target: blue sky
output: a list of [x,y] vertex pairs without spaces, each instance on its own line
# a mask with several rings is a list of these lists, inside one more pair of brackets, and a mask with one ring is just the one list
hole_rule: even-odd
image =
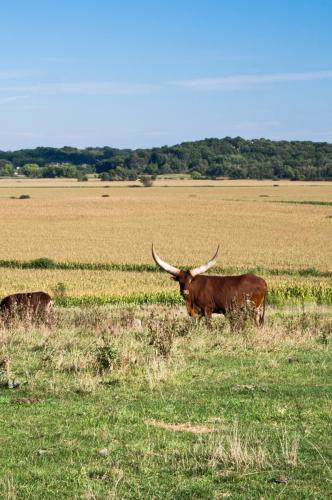
[[150,147],[209,137],[240,136],[247,138],[296,139],[332,142],[332,1],[328,0],[204,0],[108,0],[12,0],[1,4],[0,91],[0,149],[5,150],[39,146],[78,146]]

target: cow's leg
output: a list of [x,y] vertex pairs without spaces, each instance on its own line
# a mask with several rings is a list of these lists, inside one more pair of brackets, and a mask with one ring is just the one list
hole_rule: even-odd
[[47,304],[45,314],[46,314],[45,321],[46,325],[49,326],[50,326],[52,322],[54,309],[53,308],[53,302],[52,300]]
[[253,312],[253,316],[254,322],[257,327],[260,327],[260,307],[255,307]]
[[208,328],[211,328],[212,324],[211,325],[212,311],[209,307],[205,307],[204,310],[203,315],[205,318],[206,324]]
[[192,303],[188,300],[186,300],[185,303],[188,314],[192,317],[196,317],[198,313],[197,314],[197,310],[193,307]]
[[227,308],[224,314],[230,325],[231,332],[235,331],[234,330],[234,324],[233,320],[232,313],[231,309]]
[[254,308],[253,315],[254,320],[255,324],[258,328],[262,328],[264,325],[264,319],[265,307],[265,303],[263,302],[258,306]]
[[265,308],[266,304],[266,296],[265,294],[263,301],[261,305],[260,317],[259,321],[260,323],[260,327],[263,327],[264,325]]
[[234,333],[236,330],[236,323],[234,319],[234,316],[230,313],[229,312],[226,316],[229,322],[230,326],[231,333]]

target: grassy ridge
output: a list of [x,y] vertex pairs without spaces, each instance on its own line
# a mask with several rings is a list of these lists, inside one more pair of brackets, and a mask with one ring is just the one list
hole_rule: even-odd
[[[164,272],[154,264],[120,263],[77,262],[58,262],[48,258],[39,258],[37,259],[24,261],[22,260],[0,260],[0,268],[21,269],[48,269],[71,270],[121,271],[130,272]],[[231,266],[227,267],[215,266],[210,272],[213,274],[231,274],[252,273],[261,274],[267,276],[280,276],[284,275],[289,276],[318,277],[332,277],[332,271],[323,271],[313,267],[298,269],[267,268],[262,266],[248,268]],[[181,266],[179,267],[183,268],[194,267],[194,265]]]
[[[76,297],[74,296],[63,296],[55,297],[55,304],[66,307],[90,305],[124,304],[133,304],[137,305],[144,304],[181,305],[184,303],[181,295],[177,292],[152,292],[148,293],[132,293],[124,295],[115,295],[93,296],[85,295]],[[319,284],[317,285],[290,285],[270,288],[267,297],[267,304],[272,305],[280,306],[288,304],[298,304],[303,302],[310,303],[315,303],[321,305],[332,305],[332,287]]]
[[272,200],[267,202],[272,203],[291,204],[310,205],[315,205],[328,206],[332,206],[332,202],[328,201],[310,200]]

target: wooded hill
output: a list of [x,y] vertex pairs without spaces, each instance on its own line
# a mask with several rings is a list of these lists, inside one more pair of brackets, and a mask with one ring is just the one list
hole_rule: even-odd
[[332,179],[332,144],[324,142],[298,141],[274,141],[266,139],[245,140],[240,137],[232,138],[226,137],[222,139],[213,138],[150,149],[138,149],[134,150],[105,147],[79,149],[67,146],[62,148],[40,147],[15,151],[0,151],[0,175],[12,175],[16,171],[31,177],[73,177],[96,171],[105,180],[135,179],[142,174],[153,175],[175,173],[188,173],[194,178],[211,178],[224,177],[233,178],[313,180],[325,180]]

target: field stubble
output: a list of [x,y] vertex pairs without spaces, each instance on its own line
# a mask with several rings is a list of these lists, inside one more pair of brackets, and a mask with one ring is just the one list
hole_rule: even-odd
[[[0,259],[31,259],[43,256],[62,261],[134,263],[150,263],[150,241],[155,242],[162,256],[176,265],[187,262],[195,264],[200,263],[210,257],[217,243],[221,243],[219,263],[224,266],[251,267],[259,265],[267,267],[315,267],[325,271],[328,267],[328,256],[331,251],[331,206],[301,205],[278,203],[272,201],[313,200],[332,201],[331,183],[323,183],[310,186],[296,183],[281,183],[277,188],[270,182],[240,184],[218,183],[213,187],[206,187],[184,181],[169,181],[169,187],[133,188],[126,186],[118,187],[111,183],[108,188],[91,185],[83,187],[73,187],[73,183],[64,181],[61,188],[58,180],[51,189],[52,182],[48,181],[49,188],[37,181],[19,185],[0,184],[0,226],[2,237]],[[27,200],[10,199],[10,196],[19,196],[23,189],[32,197]],[[101,197],[107,192],[108,198]]]

